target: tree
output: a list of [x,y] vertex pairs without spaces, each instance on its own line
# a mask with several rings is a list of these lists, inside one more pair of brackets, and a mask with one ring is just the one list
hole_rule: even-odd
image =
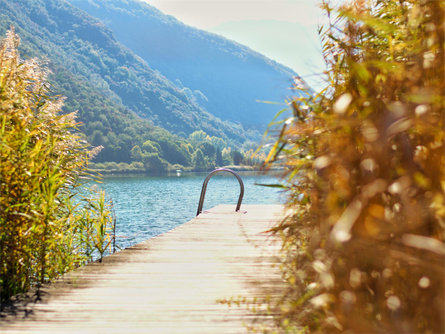
[[206,170],[207,167],[205,158],[203,152],[199,149],[197,149],[194,154],[193,161],[195,170],[199,171],[203,171]]
[[210,161],[214,161],[216,157],[216,150],[214,146],[210,143],[208,142],[204,142],[198,145],[198,149],[200,149],[206,158]]
[[149,153],[159,153],[160,151],[160,146],[159,144],[154,142],[150,140],[148,140],[143,143],[142,148],[143,151]]
[[168,164],[164,159],[160,158],[158,153],[147,153],[143,155],[143,159],[144,167],[148,172],[153,173],[162,173],[166,172],[168,168]]
[[223,165],[229,165],[233,163],[232,155],[232,151],[230,147],[226,148],[224,148],[221,153],[222,153],[223,163]]
[[[225,147],[227,146],[225,141],[221,138],[215,136],[211,136],[213,137],[210,137],[210,141],[212,145],[216,148],[221,150]],[[256,146],[255,147],[256,149]]]
[[106,138],[100,130],[94,130],[94,131],[91,136],[91,140],[92,144],[98,146],[102,145],[102,146],[107,144],[108,142]]
[[223,159],[222,156],[222,151],[219,149],[217,149],[216,152],[216,158],[215,160],[216,166],[220,167],[224,165]]
[[206,141],[208,136],[207,133],[201,130],[197,130],[199,131],[194,131],[193,133],[189,135],[189,142],[196,147],[198,145],[201,143]]
[[232,151],[232,155],[233,163],[236,165],[240,165],[243,161],[243,157],[242,153],[237,150],[233,150],[235,151]]
[[143,155],[143,153],[141,149],[138,145],[135,145],[131,150],[131,157],[133,161],[142,161]]
[[158,142],[161,148],[161,154],[163,158],[172,164],[180,164],[184,166],[190,165],[190,158],[186,150],[182,148],[171,138],[166,137],[158,138]]

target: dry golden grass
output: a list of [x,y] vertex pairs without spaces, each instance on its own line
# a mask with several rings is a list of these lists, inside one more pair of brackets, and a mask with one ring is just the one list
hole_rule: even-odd
[[0,45],[0,305],[14,295],[48,281],[90,259],[95,249],[100,257],[109,241],[109,231],[112,218],[103,194],[98,196],[85,189],[78,191],[80,185],[79,178],[86,175],[88,159],[93,152],[88,150],[88,146],[76,132],[75,114],[62,114],[63,98],[51,97],[48,87],[46,68],[34,59],[23,61],[18,54],[19,37],[11,29]]
[[276,306],[278,331],[295,333],[443,333],[445,308],[445,160],[444,129],[445,104],[444,63],[445,2],[441,1],[418,0],[402,1],[359,1],[334,9],[326,1],[322,4],[332,23],[321,30],[327,68],[327,88],[317,96],[307,93],[307,97],[289,101],[295,115],[283,124],[279,137],[270,155],[270,162],[280,163],[287,168],[284,178],[289,191],[288,216],[274,231],[283,235],[285,258],[283,266],[288,288],[280,304]]

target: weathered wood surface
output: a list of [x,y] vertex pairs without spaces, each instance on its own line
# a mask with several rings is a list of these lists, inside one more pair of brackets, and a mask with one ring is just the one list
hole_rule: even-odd
[[264,232],[282,217],[282,205],[244,205],[237,214],[233,206],[221,205],[203,213],[196,218],[163,235],[153,238],[105,258],[103,262],[90,264],[66,275],[61,279],[43,289],[42,301],[35,303],[17,305],[16,314],[0,318],[0,333],[157,333],[204,333],[208,334],[223,333],[247,333],[245,325],[257,317],[245,307],[229,306],[216,302],[221,299],[233,297],[262,297],[274,294],[281,282],[277,260],[279,242]]

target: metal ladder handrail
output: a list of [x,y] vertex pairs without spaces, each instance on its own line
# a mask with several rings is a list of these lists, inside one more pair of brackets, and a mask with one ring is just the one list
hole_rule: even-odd
[[204,181],[201,192],[197,213],[197,217],[202,211],[207,185],[211,177],[217,173],[222,172],[228,172],[234,175],[237,179],[240,185],[240,192],[237,205],[235,210],[236,212],[240,210],[240,208],[244,193],[244,184],[241,178],[237,173],[230,169],[226,168],[219,168],[214,170],[210,173],[208,175]]

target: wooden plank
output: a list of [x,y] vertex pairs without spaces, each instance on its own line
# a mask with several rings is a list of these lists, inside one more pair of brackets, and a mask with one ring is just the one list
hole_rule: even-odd
[[102,263],[93,263],[65,275],[60,279],[44,288],[42,300],[36,303],[18,303],[14,314],[4,313],[0,323],[0,333],[207,333],[246,333],[245,325],[257,317],[244,307],[232,307],[216,302],[221,299],[235,297],[259,298],[275,294],[281,283],[277,255],[280,243],[265,232],[282,217],[282,205],[243,205],[240,212],[234,212],[234,206],[221,205],[203,213],[196,218],[169,232],[141,243],[105,258]]

